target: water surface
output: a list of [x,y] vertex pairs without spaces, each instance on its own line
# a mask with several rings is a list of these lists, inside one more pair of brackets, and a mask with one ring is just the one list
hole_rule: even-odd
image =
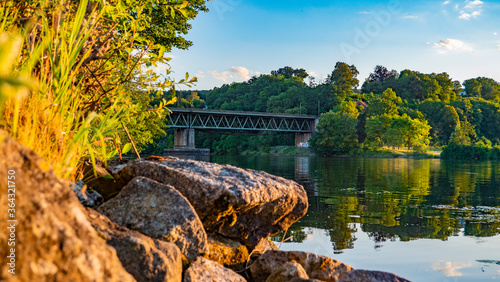
[[260,170],[294,180],[304,186],[309,198],[309,210],[305,217],[291,227],[285,236],[288,240],[281,244],[282,234],[272,237],[282,250],[301,250],[328,256],[346,263],[356,268],[389,271],[414,281],[481,281],[500,280],[500,162],[477,162],[447,161],[435,159],[322,158],[312,157],[259,157],[211,157],[213,162]]

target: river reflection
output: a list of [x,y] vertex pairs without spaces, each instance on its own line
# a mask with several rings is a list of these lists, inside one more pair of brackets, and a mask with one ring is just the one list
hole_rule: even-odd
[[[500,279],[500,264],[487,262],[500,262],[500,179],[500,162],[471,162],[445,161],[437,159],[406,159],[286,157],[213,157],[212,162],[231,164],[264,171],[297,181],[306,189],[309,199],[309,209],[307,215],[289,229],[281,249],[289,250],[296,249],[320,253],[351,264],[355,267],[391,271],[416,281],[439,281],[451,277],[458,281],[472,281]],[[277,242],[282,241],[283,233],[271,238]],[[421,257],[416,263],[415,256]]]

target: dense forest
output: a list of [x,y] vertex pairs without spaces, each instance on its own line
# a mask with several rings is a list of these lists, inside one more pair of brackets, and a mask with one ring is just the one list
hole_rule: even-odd
[[[253,77],[246,82],[227,84],[209,91],[187,92],[178,92],[179,99],[176,106],[229,110],[320,115],[318,131],[311,140],[310,145],[313,150],[321,155],[358,154],[368,151],[372,152],[389,148],[406,148],[418,152],[426,152],[430,146],[445,147],[444,156],[482,158],[495,157],[498,150],[493,150],[494,146],[500,144],[500,84],[491,78],[479,77],[460,82],[452,79],[447,73],[437,73],[426,74],[406,69],[400,72],[378,65],[361,86],[357,77],[359,73],[354,65],[338,62],[329,76],[322,80],[309,76],[305,70],[288,67],[281,68],[268,74]],[[207,134],[197,131],[196,142],[199,147],[210,148],[215,154],[238,154],[245,151],[280,145],[294,145],[294,135],[263,134],[255,136]],[[172,92],[165,95],[172,96]]]

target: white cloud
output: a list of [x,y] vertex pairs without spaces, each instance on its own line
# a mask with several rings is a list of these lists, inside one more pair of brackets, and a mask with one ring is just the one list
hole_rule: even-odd
[[366,11],[362,11],[358,13],[362,14],[370,14],[370,12]]
[[203,71],[199,71],[195,76],[195,77],[200,78],[205,78],[206,76],[204,72]]
[[446,5],[450,3],[450,1],[445,1],[441,4]]
[[497,45],[497,49],[500,50],[500,45]]
[[466,1],[467,5],[466,4],[465,9],[474,9],[482,7],[483,2],[479,0],[475,0],[471,2],[470,1]]
[[208,71],[209,74],[214,78],[223,82],[228,82],[229,79],[233,77],[229,71],[220,72],[216,71]]
[[252,75],[259,75],[260,73],[258,72],[249,70],[245,67],[231,67],[230,69],[222,72],[216,71],[208,71],[207,73],[211,75],[214,78],[221,81],[226,82],[238,80],[246,80],[250,79]]
[[232,73],[234,73],[238,75],[243,79],[246,80],[250,79],[250,70],[244,67],[233,67],[230,69]]
[[499,34],[497,32],[493,32],[493,35],[496,36]]
[[418,16],[414,16],[408,15],[401,18],[405,19],[418,19]]
[[459,270],[463,268],[471,267],[473,263],[467,262],[469,263],[445,262],[437,262],[432,265],[433,269],[441,272],[448,277],[456,277],[463,276],[463,275]]
[[437,53],[443,54],[454,51],[455,52],[462,52],[466,51],[469,52],[473,51],[473,48],[467,44],[462,41],[455,39],[447,39],[437,42],[439,43],[434,43],[434,47],[433,48],[437,49]]
[[471,1],[467,0],[463,9],[459,13],[459,19],[468,20],[475,18],[476,18],[481,15],[482,7],[484,2],[477,0]]
[[467,13],[463,11],[460,11],[460,14],[459,19],[470,20],[472,18],[476,18],[482,13],[479,11],[474,11],[471,13]]

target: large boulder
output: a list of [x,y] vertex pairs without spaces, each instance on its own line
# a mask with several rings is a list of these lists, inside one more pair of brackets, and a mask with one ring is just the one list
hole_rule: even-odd
[[375,271],[356,269],[343,274],[339,278],[338,282],[363,282],[367,281],[372,282],[410,282],[410,280],[400,277],[392,273],[379,271]]
[[[250,267],[250,271],[253,279],[257,281],[277,282],[278,281],[312,281],[317,280],[335,282],[347,282],[356,281],[363,282],[367,281],[372,282],[408,282],[410,281],[391,273],[379,271],[357,270],[348,265],[328,257],[317,255],[312,253],[293,251],[268,251],[256,259]],[[302,269],[306,272],[307,277],[303,274]],[[302,268],[298,267],[298,263]]]
[[260,256],[250,267],[250,271],[252,276],[255,281],[266,281],[267,278],[278,271],[285,264],[289,262],[294,262],[300,264],[306,272],[309,278],[333,282],[337,281],[340,276],[352,270],[352,267],[341,262],[335,260],[331,258],[310,253],[304,252],[292,251],[288,252],[284,251],[268,251]]
[[210,234],[208,237],[209,250],[206,257],[207,258],[220,264],[230,268],[234,270],[240,270],[244,268],[249,259],[249,252],[246,246],[235,240],[223,237],[219,235]]
[[293,279],[302,278],[301,280],[305,280],[309,279],[308,275],[304,269],[301,265],[297,263],[292,261],[293,262],[288,262],[283,264],[272,274],[266,279],[266,282],[287,282]]
[[184,282],[204,282],[208,281],[215,282],[247,282],[243,277],[232,270],[225,267],[217,263],[207,259],[200,257],[185,271],[184,276]]
[[105,239],[108,245],[112,246],[116,251],[118,256],[124,267],[133,277],[139,281],[165,281],[178,282],[182,281],[182,256],[180,250],[175,244],[153,239],[133,230],[130,230],[111,221],[105,216],[92,209],[87,208],[87,217],[90,222],[99,235]]
[[195,208],[208,233],[218,233],[224,236],[240,240],[250,247],[256,246],[260,240],[284,230],[303,216],[307,212],[308,202],[306,193],[302,186],[292,181],[263,172],[229,166],[190,160],[172,160],[159,161],[137,160],[109,167],[116,180],[127,183],[136,176],[143,176],[173,186],[188,199]]
[[114,222],[120,225],[139,232],[153,238],[159,239],[176,244],[188,260],[193,261],[199,256],[204,254],[208,251],[207,236],[200,220],[195,211],[187,199],[171,186],[159,183],[150,179],[142,177],[137,177],[128,183],[118,195],[98,207],[99,212],[105,215]]
[[[18,144],[4,132],[0,131],[0,203],[2,207],[0,214],[0,221],[4,227],[0,234],[0,280],[5,281],[136,281],[123,267],[114,249],[106,244],[97,234],[87,219],[81,205],[67,183],[58,179],[46,162],[31,150]],[[4,224],[8,225],[8,230]]]

